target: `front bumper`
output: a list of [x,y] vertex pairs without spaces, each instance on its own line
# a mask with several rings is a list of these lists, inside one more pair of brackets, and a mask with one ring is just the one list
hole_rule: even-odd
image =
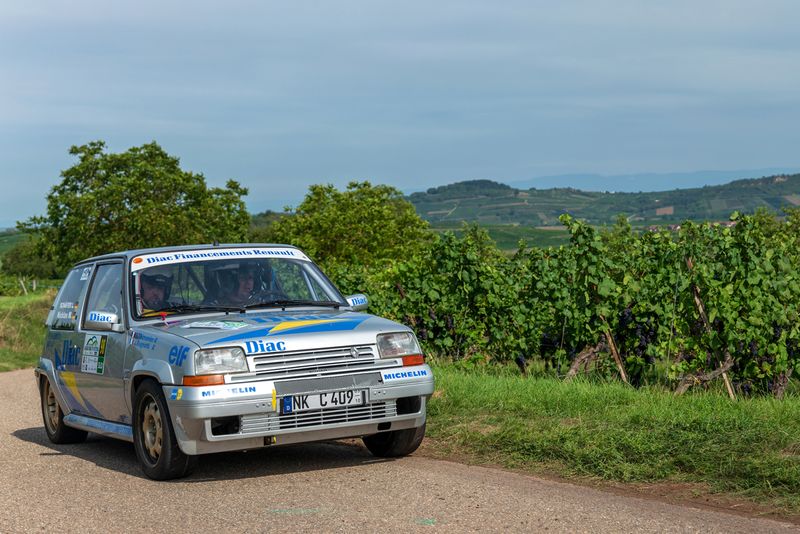
[[[192,455],[367,435],[383,431],[418,427],[425,423],[426,402],[434,390],[434,381],[429,365],[419,365],[357,374],[293,380],[256,381],[207,387],[163,386],[178,443],[184,453]],[[286,396],[348,390],[363,391],[366,396],[364,404],[358,406],[334,407],[283,414],[280,409],[282,400]]]

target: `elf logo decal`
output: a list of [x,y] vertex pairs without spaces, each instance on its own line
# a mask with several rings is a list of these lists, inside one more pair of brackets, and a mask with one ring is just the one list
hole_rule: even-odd
[[264,341],[259,339],[260,340],[249,341],[245,342],[245,347],[247,354],[262,353],[281,352],[286,350],[285,342],[281,341],[277,342]]
[[170,351],[168,359],[170,364],[178,366],[182,366],[189,353],[189,346],[173,346]]

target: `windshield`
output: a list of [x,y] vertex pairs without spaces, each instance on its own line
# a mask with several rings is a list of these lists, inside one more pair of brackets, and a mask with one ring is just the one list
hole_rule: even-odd
[[135,314],[138,318],[154,317],[163,313],[176,314],[216,311],[240,311],[257,308],[300,306],[325,306],[338,307],[347,305],[339,292],[313,263],[306,259],[283,257],[270,258],[248,257],[247,249],[239,249],[245,251],[242,258],[231,258],[208,260],[193,260],[191,256],[208,257],[208,253],[184,253],[171,256],[162,263],[150,266],[140,257],[134,258],[132,265],[131,297]]

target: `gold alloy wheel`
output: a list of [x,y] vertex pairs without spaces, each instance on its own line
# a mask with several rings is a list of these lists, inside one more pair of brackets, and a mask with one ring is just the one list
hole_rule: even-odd
[[60,409],[53,390],[50,384],[49,380],[45,379],[44,388],[44,397],[45,401],[44,405],[45,411],[45,420],[49,431],[52,435],[57,431],[59,422]]
[[142,434],[144,448],[153,462],[157,462],[160,456],[162,448],[163,430],[160,411],[158,405],[153,397],[148,395],[145,401],[145,407],[142,414]]

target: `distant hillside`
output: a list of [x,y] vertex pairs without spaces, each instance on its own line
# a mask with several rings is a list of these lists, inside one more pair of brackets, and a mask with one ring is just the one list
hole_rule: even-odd
[[526,190],[530,188],[545,189],[568,186],[573,188],[590,191],[608,191],[625,192],[658,191],[720,185],[726,184],[736,180],[759,177],[794,174],[800,172],[799,167],[777,167],[745,170],[707,170],[687,172],[640,173],[616,175],[586,174],[569,174],[538,177],[524,180],[506,182],[512,187]]
[[545,226],[558,225],[558,215],[568,213],[594,224],[612,223],[619,214],[624,214],[633,222],[660,224],[685,220],[726,220],[734,210],[749,214],[761,206],[777,212],[782,207],[800,205],[800,174],[738,180],[722,185],[659,192],[631,193],[590,192],[571,188],[535,189],[522,190],[488,180],[467,181],[429,189],[425,192],[415,193],[408,197],[421,217],[435,223],[457,221],[474,221],[486,224],[516,224],[532,226]]
[[21,233],[14,229],[7,229],[0,231],[0,256],[8,250],[12,248],[24,238],[24,234]]

